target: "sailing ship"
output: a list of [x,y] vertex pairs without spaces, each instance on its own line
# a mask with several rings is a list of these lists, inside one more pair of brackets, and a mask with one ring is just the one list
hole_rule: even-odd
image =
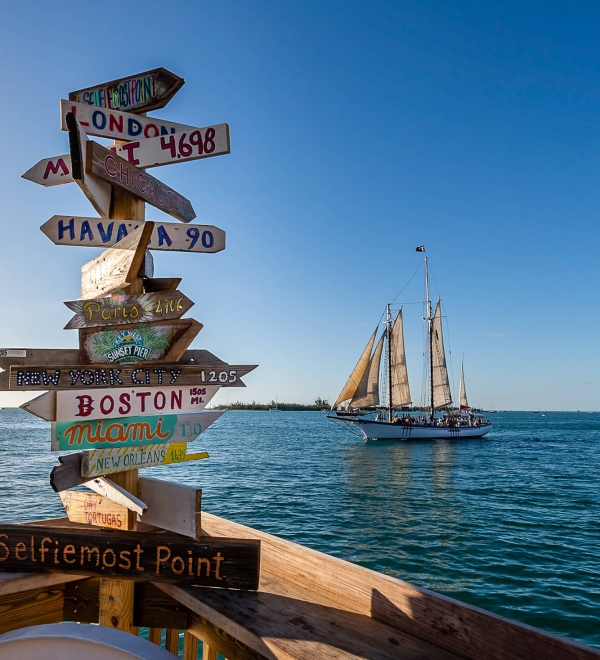
[[[366,439],[426,439],[449,438],[479,438],[491,431],[491,424],[472,414],[468,404],[464,376],[464,361],[461,370],[460,413],[447,413],[442,417],[436,417],[436,411],[448,408],[452,403],[442,332],[441,300],[439,298],[433,314],[429,291],[429,262],[425,254],[426,323],[428,327],[427,357],[428,363],[429,416],[416,417],[406,414],[401,417],[394,413],[395,408],[406,407],[412,405],[406,361],[402,313],[401,308],[393,321],[389,302],[386,307],[385,329],[375,346],[378,328],[372,334],[357,364],[333,406],[329,417],[356,426]],[[363,408],[380,406],[380,382],[382,358],[385,354],[384,368],[387,378],[387,410],[382,410],[375,418],[365,415]],[[424,246],[416,249],[424,253]]]

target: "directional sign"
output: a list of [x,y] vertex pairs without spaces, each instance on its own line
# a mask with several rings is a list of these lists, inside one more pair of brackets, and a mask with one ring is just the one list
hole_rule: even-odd
[[78,102],[102,108],[110,108],[140,112],[146,112],[163,108],[183,86],[185,80],[161,67],[160,69],[154,69],[125,78],[121,78],[92,87],[88,87],[69,93],[69,100]]
[[128,491],[118,484],[105,477],[97,477],[85,482],[86,487],[118,504],[122,505],[141,516],[147,509],[147,505]]
[[187,443],[172,443],[167,445],[151,445],[144,447],[134,447],[101,449],[83,452],[81,471],[83,477],[92,477],[124,472],[129,470],[162,465],[179,463],[209,458],[207,452],[187,453]]
[[[87,144],[86,174],[98,177],[112,185],[123,189],[144,201],[185,223],[190,222],[197,216],[190,201],[146,172],[113,153],[108,149],[90,140]],[[77,181],[75,166],[73,169],[74,177]]]
[[74,181],[71,170],[71,160],[70,153],[52,158],[42,159],[21,176],[22,178],[47,187],[61,184],[70,183]]
[[129,364],[112,366],[87,364],[50,367],[46,365],[40,366],[11,366],[10,371],[9,390],[65,390],[151,386],[164,385],[194,386],[199,387],[216,384],[225,387],[238,386],[239,379],[256,368],[257,365],[212,365],[172,363],[147,363],[142,366]]
[[69,422],[53,422],[51,426],[51,447],[52,451],[130,447],[135,447],[172,442],[189,442],[194,440],[211,424],[223,414],[224,410],[206,411],[177,415],[173,414],[154,416],[116,418],[109,420],[97,420]]
[[92,420],[97,419],[109,419],[131,415],[136,416],[194,412],[203,410],[220,388],[220,386],[187,387],[171,386],[160,386],[145,388],[118,388],[107,391],[101,390],[76,390],[72,391],[54,390],[45,393],[21,406],[26,411],[48,421],[62,422],[78,419]]
[[137,295],[119,295],[115,294],[110,298],[101,298],[89,300],[78,300],[64,303],[68,308],[75,312],[75,316],[66,324],[65,329],[73,329],[147,322],[174,319],[178,319],[194,305],[192,301],[179,291],[159,293],[149,293]]
[[81,298],[90,299],[105,295],[122,289],[134,282],[138,275],[144,259],[149,239],[154,227],[152,222],[146,222],[112,247],[104,251],[100,256],[84,265],[81,270]]
[[75,115],[87,135],[127,141],[165,136],[184,132],[189,133],[195,131],[196,127],[151,117],[146,117],[116,110],[99,108],[82,103],[61,100],[60,104],[61,122],[61,130],[68,130],[66,119],[67,114],[71,113]]
[[86,172],[87,150],[90,143],[81,127],[73,114],[69,114],[66,119],[68,125],[71,162],[71,171],[73,178],[101,217],[108,218],[111,214],[112,192],[112,186],[105,181]]
[[202,537],[201,518],[201,489],[189,486],[185,486],[147,477],[139,477],[139,495],[147,500],[148,510],[142,518],[142,522],[196,539]]
[[[141,221],[107,219],[87,217],[61,216],[55,215],[39,228],[55,245],[65,245],[95,247],[111,247],[141,225]],[[212,253],[225,249],[225,232],[215,226],[190,224],[183,226],[179,223],[155,222],[148,249],[152,250]]]
[[211,587],[218,587],[257,590],[259,581],[260,540],[225,539],[210,537],[199,541],[166,534],[78,528],[70,529],[39,525],[5,525],[0,525],[0,571],[37,573],[56,572],[159,582],[169,582]]
[[63,491],[59,494],[68,517],[70,521],[108,528],[124,530],[128,530],[134,527],[136,518],[134,514],[124,506],[113,502],[104,496],[93,493],[73,491]]
[[132,363],[146,361],[164,360],[177,362],[204,326],[193,319],[180,319],[168,321],[119,326],[111,326],[104,328],[86,328],[79,330],[81,356],[87,363]]

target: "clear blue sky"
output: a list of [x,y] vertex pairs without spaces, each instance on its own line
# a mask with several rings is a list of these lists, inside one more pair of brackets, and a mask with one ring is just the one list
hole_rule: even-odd
[[[261,368],[246,378],[248,389],[223,390],[218,399],[312,401],[318,396],[336,398],[387,301],[393,299],[420,263],[414,247],[425,243],[448,317],[455,379],[463,350],[471,404],[514,409],[600,409],[597,295],[600,193],[600,4],[543,1],[253,2],[109,2],[74,5],[26,1],[5,5],[1,24],[3,101],[0,107],[3,135],[0,347],[76,347],[76,331],[61,330],[71,314],[61,302],[78,298],[80,269],[98,250],[53,246],[37,228],[53,214],[96,215],[75,184],[45,189],[19,177],[39,159],[67,152],[69,140],[59,129],[59,100],[73,90],[164,65],[187,81],[172,103],[155,115],[195,126],[229,122],[233,153],[223,157],[159,168],[152,172],[194,202],[198,222],[217,225],[227,232],[228,248],[217,255],[155,254],[156,276],[183,276],[181,290],[196,302],[191,314],[205,325],[193,346],[210,350],[231,363],[259,363]],[[408,361],[414,399],[421,393],[421,308],[406,307]],[[398,300],[421,300],[422,287],[414,281]],[[16,395],[0,394],[0,404],[16,404]],[[148,219],[169,219],[151,208]]]

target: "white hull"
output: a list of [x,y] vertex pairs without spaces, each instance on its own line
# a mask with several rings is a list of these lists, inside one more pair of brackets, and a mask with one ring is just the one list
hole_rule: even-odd
[[449,427],[443,426],[427,426],[396,424],[384,421],[378,421],[362,419],[345,419],[341,421],[351,423],[360,429],[366,439],[394,440],[433,439],[456,439],[479,438],[485,436],[492,428],[491,424],[472,426]]

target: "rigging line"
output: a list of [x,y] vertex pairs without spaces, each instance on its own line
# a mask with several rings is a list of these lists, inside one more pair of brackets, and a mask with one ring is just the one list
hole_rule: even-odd
[[397,299],[402,293],[410,283],[414,277],[421,268],[422,267],[422,263],[420,263],[416,270],[402,289],[391,302],[390,304],[394,304]]

